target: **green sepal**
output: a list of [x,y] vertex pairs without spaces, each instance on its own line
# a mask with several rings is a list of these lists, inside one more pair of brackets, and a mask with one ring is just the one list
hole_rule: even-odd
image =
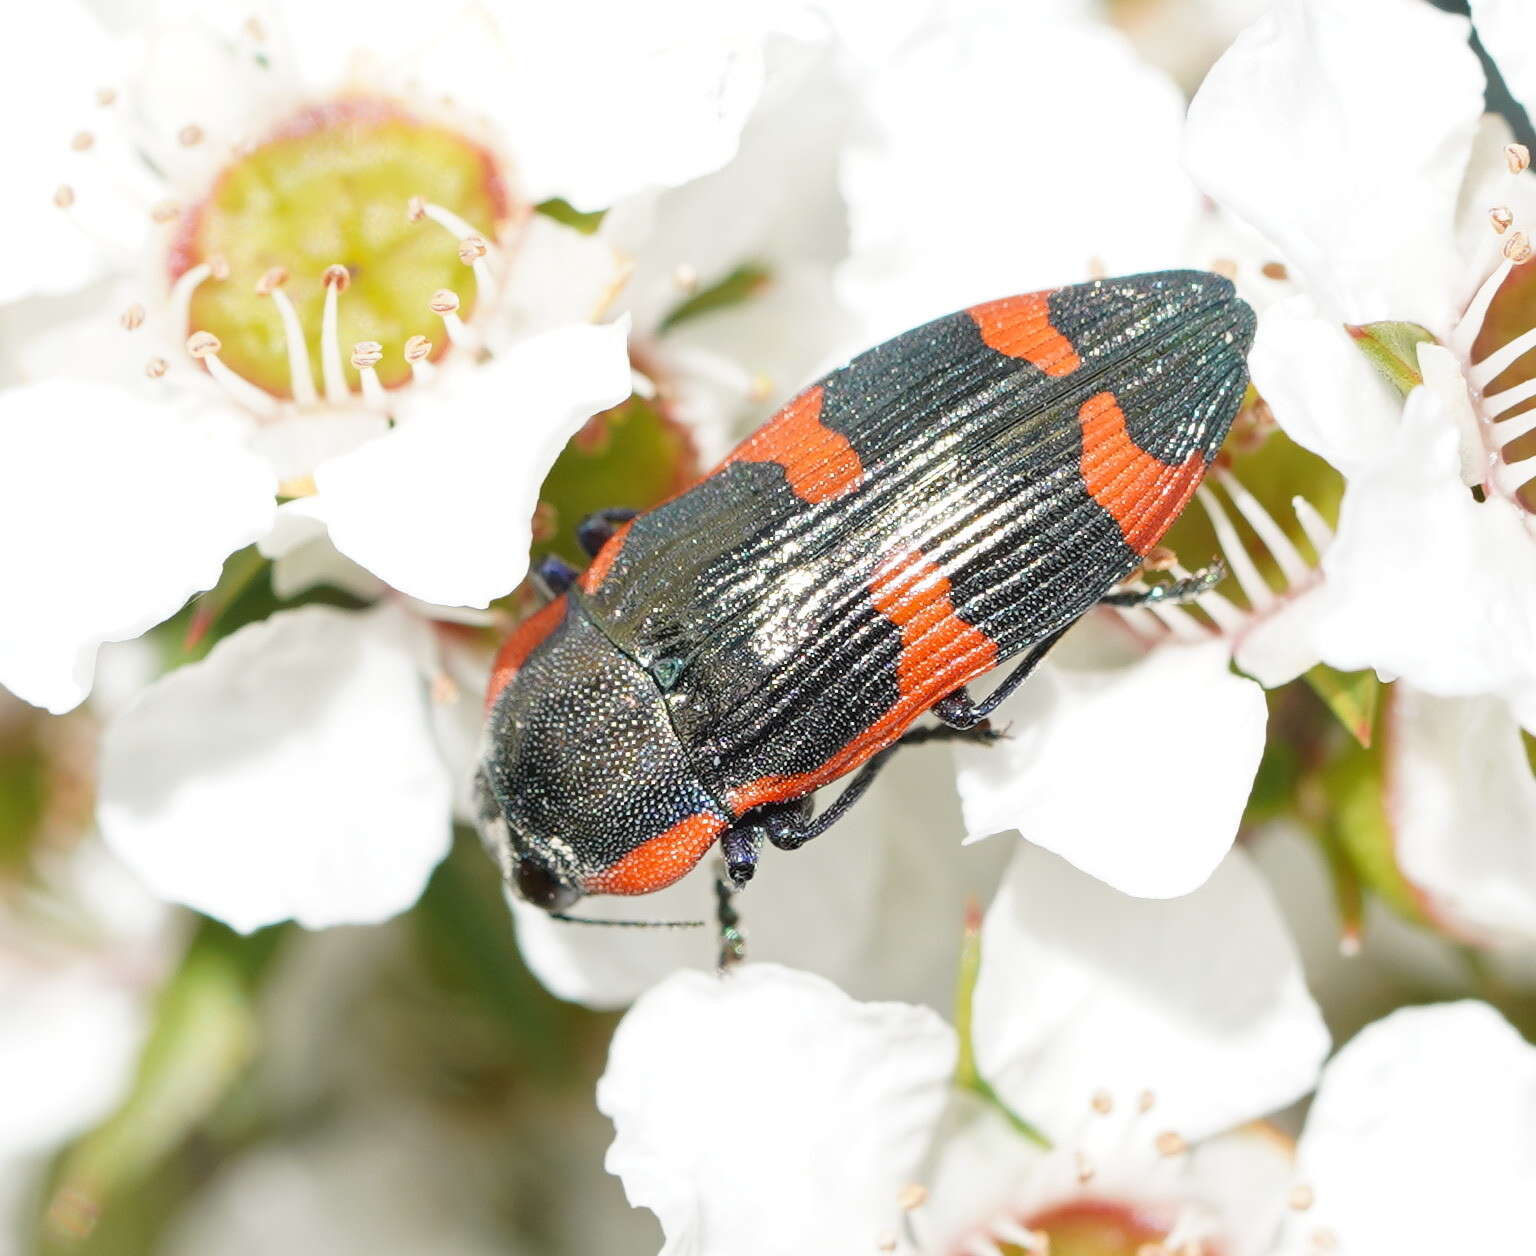
[[1435,343],[1435,336],[1419,324],[1400,321],[1381,321],[1363,325],[1346,325],[1346,329],[1364,355],[1404,397],[1424,382],[1418,364],[1417,349],[1422,343]]
[[693,294],[670,311],[660,323],[660,332],[667,332],[688,321],[705,314],[729,308],[742,303],[759,293],[771,280],[771,273],[766,266],[746,262],[715,283]]
[[157,997],[151,1030],[126,1097],[113,1115],[64,1150],[53,1175],[44,1224],[46,1239],[77,1252],[95,1250],[85,1242],[95,1232],[109,1239],[116,1204],[134,1210],[140,1189],[194,1133],[204,1128],[252,1065],[259,1044],[255,996],[287,929],[279,926],[245,937],[214,921],[203,919],[195,930],[180,965]]
[[1307,683],[1324,702],[1339,722],[1362,747],[1371,747],[1375,720],[1382,686],[1374,670],[1341,672],[1325,664],[1317,664],[1304,675]]
[[562,198],[555,197],[535,205],[535,210],[541,214],[587,235],[594,234],[600,227],[606,214],[607,210],[579,211]]
[[1007,1104],[980,1072],[976,1062],[973,1043],[973,1000],[981,963],[980,914],[973,910],[965,928],[958,971],[955,1010],[955,1025],[958,1041],[958,1051],[954,1082],[958,1089],[975,1095],[994,1110],[1020,1135],[1040,1148],[1048,1150],[1053,1146],[1044,1133],[1026,1120]]

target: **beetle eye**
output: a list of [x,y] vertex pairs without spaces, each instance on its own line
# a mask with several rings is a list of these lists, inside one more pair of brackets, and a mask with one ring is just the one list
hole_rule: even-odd
[[513,878],[517,893],[526,902],[552,912],[565,910],[581,897],[580,891],[562,882],[543,864],[525,855],[517,860]]

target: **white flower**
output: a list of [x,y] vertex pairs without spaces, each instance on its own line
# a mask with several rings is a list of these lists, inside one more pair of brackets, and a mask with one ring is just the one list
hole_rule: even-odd
[[311,926],[381,920],[412,905],[449,843],[453,778],[435,739],[429,708],[434,645],[427,627],[388,602],[364,613],[313,607],[278,613],[221,641],[205,660],[184,666],[150,686],[110,725],[102,746],[99,822],[115,851],[162,896],[191,905],[244,931],[290,917]]
[[[538,335],[598,318],[624,280],[624,264],[612,245],[532,213],[532,203],[556,196],[587,210],[691,179],[728,161],[762,82],[761,44],[777,10],[738,14],[692,0],[636,11],[618,3],[567,15],[462,4],[428,21],[411,5],[273,3],[253,18],[186,9],[167,0],[124,47],[114,48],[73,5],[47,20],[65,26],[45,50],[20,39],[13,116],[37,108],[26,96],[64,62],[42,95],[78,90],[72,136],[45,128],[25,150],[10,239],[26,238],[35,206],[53,200],[50,232],[72,215],[112,262],[112,306],[38,339],[19,355],[29,379],[83,375],[103,382],[88,401],[97,424],[118,426],[110,441],[82,422],[63,428],[48,390],[18,390],[3,397],[12,459],[43,466],[24,531],[9,527],[0,565],[52,574],[26,583],[16,643],[0,651],[0,681],[59,710],[85,695],[95,646],[155,624],[216,577],[218,561],[262,532],[274,475],[287,496],[310,496],[337,549],[402,592],[445,604],[483,606],[521,580],[536,489],[561,445],[591,415],[630,395],[624,323],[540,341]],[[216,453],[172,455],[126,420],[141,414],[180,415]],[[120,523],[106,502],[66,491],[88,462],[139,503]],[[165,546],[144,519],[209,516],[197,545]],[[68,253],[60,273],[88,277],[84,241],[71,249],[27,239],[31,265]],[[78,539],[110,529],[117,544],[98,559]],[[85,90],[73,59],[86,46],[96,87]],[[18,292],[61,287],[58,277],[18,281]],[[108,558],[115,601],[98,596]]]
[[[975,989],[973,1041],[981,1073],[1013,1108],[1058,1144],[1047,1154],[983,1111],[938,1124],[955,1053],[953,1034],[930,1013],[896,1004],[860,1005],[816,977],[755,965],[715,980],[691,974],[672,978],[636,1003],[616,1034],[598,1102],[617,1127],[608,1167],[622,1177],[631,1200],[658,1212],[670,1252],[746,1255],[791,1250],[898,1250],[995,1252],[999,1241],[1039,1246],[1035,1231],[1084,1203],[1121,1208],[1158,1228],[1144,1238],[1208,1239],[1236,1253],[1263,1250],[1250,1236],[1272,1223],[1290,1176],[1282,1159],[1214,1136],[1291,1101],[1311,1087],[1328,1041],[1277,913],[1241,854],[1234,854],[1205,888],[1174,902],[1137,901],[1115,893],[1040,851],[1020,846],[1004,889],[982,926],[982,973]],[[938,1158],[930,1202],[902,1224],[897,1197],[921,1177],[925,1148]],[[923,1192],[907,1189],[906,1204],[920,1204]]]
[[[1536,728],[1536,525],[1518,493],[1531,472],[1528,462],[1509,462],[1506,450],[1533,425],[1529,413],[1500,418],[1532,394],[1527,386],[1492,386],[1530,345],[1526,335],[1490,352],[1479,340],[1491,307],[1514,300],[1510,269],[1528,255],[1536,193],[1523,150],[1503,148],[1508,136],[1497,122],[1478,127],[1483,78],[1467,45],[1467,22],[1415,0],[1374,0],[1348,5],[1286,0],[1241,36],[1213,70],[1190,109],[1187,163],[1215,200],[1270,239],[1307,292],[1266,312],[1251,358],[1256,385],[1292,436],[1333,463],[1349,480],[1336,540],[1322,561],[1327,583],[1314,634],[1325,661],[1348,670],[1371,666],[1440,696],[1499,694],[1514,704],[1521,723]],[[1424,379],[1405,407],[1352,346],[1345,328],[1384,320],[1420,323],[1438,339],[1402,365]],[[1518,67],[1526,62],[1508,37],[1517,6],[1486,0],[1473,13],[1494,35],[1493,52],[1511,47]]]

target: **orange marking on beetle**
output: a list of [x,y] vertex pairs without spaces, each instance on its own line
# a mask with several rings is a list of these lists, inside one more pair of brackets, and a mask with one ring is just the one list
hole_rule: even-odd
[[588,893],[620,895],[639,895],[662,889],[678,880],[694,867],[729,825],[729,820],[708,811],[694,814],[630,851],[611,867],[587,879],[585,887]]
[[997,644],[982,631],[960,618],[951,598],[951,584],[935,563],[921,552],[907,552],[885,562],[875,572],[869,589],[876,609],[901,631],[901,650],[897,661],[898,699],[880,718],[816,769],[797,776],[766,776],[730,791],[726,801],[738,816],[754,806],[801,796],[853,770],[892,743],[936,701],[997,665]]
[[502,644],[494,660],[485,700],[485,707],[488,712],[497,698],[537,646],[564,620],[567,601],[563,595],[543,607],[516,626]]
[[1027,361],[1051,377],[1060,378],[1078,369],[1082,363],[1070,340],[1050,323],[1049,298],[1052,293],[1048,291],[1005,298],[970,307],[965,311],[976,324],[986,345],[1001,353]]
[[789,401],[767,424],[733,451],[721,464],[721,468],[737,462],[771,462],[782,466],[794,495],[813,505],[828,501],[857,488],[863,481],[864,467],[846,436],[823,425],[820,420],[825,390],[818,384]]
[[1081,472],[1090,495],[1117,522],[1128,546],[1142,557],[1151,551],[1194,494],[1206,470],[1206,459],[1197,449],[1178,466],[1166,463],[1139,447],[1129,433],[1124,414],[1112,392],[1103,391],[1087,399],[1078,410],[1082,434]]
[[627,536],[635,521],[631,519],[620,526],[602,547],[587,568],[580,576],[577,581],[580,588],[587,593],[594,593],[605,580],[618,557]]

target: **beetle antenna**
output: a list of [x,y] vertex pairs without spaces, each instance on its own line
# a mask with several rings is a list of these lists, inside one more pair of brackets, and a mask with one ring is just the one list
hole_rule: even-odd
[[590,918],[572,916],[561,913],[550,913],[551,918],[563,922],[598,926],[660,928],[702,928],[706,923],[701,920],[684,920],[664,921]]

